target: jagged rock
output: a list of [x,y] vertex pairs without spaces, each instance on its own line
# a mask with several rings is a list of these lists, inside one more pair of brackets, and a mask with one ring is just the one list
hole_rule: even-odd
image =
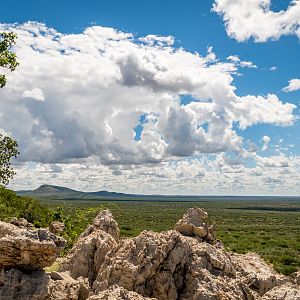
[[107,253],[109,251],[117,245],[117,243],[112,236],[101,230],[96,230],[98,231],[93,231],[90,235],[80,238],[63,261],[60,266],[59,271],[69,271],[72,277],[76,279],[81,276],[87,278],[91,284],[95,279]]
[[130,291],[127,290],[121,287],[119,287],[115,285],[107,290],[101,292],[97,295],[92,296],[87,300],[125,300],[123,299],[130,300],[151,300],[151,299],[155,300],[155,298],[152,298],[144,297],[134,292]]
[[54,221],[49,225],[49,231],[54,234],[56,234],[54,235],[60,234],[65,230],[65,226],[62,222]]
[[[160,233],[145,231],[135,238],[119,240],[119,228],[110,211],[102,211],[82,235],[61,265],[60,271],[69,271],[45,273],[41,270],[32,270],[52,263],[61,249],[63,240],[47,230],[41,229],[33,231],[23,227],[20,228],[0,221],[0,286],[0,299],[7,300],[86,300],[112,300],[116,299],[139,300],[153,299],[164,300],[300,300],[299,271],[290,278],[278,274],[255,253],[235,254],[227,252],[221,242],[214,240],[214,226],[209,227],[204,222],[207,216],[205,211],[195,208],[189,210],[177,224],[176,229]],[[24,269],[18,271],[16,267]]]
[[34,269],[38,269],[52,265],[64,247],[65,243],[64,239],[57,236],[44,229],[39,229],[34,231],[20,228],[12,224],[5,223],[0,221],[0,268],[6,268],[19,267],[30,270]]
[[277,286],[272,289],[268,292],[262,297],[262,300],[300,300],[300,287],[298,286],[293,285],[290,283],[286,283],[286,284],[279,286]]
[[93,286],[96,294],[106,290],[116,284],[128,290],[137,292],[145,297],[154,297],[161,300],[184,299],[219,299],[220,291],[227,293],[232,297],[229,299],[252,299],[250,298],[245,298],[245,290],[251,295],[253,294],[248,287],[237,279],[229,255],[221,248],[217,248],[207,243],[199,243],[196,238],[183,236],[176,231],[169,231],[164,233],[142,232],[138,237],[122,241],[119,246],[108,253],[95,282]]
[[289,281],[287,277],[280,275],[263,261],[260,256],[255,253],[248,253],[246,254],[231,254],[231,258],[234,266],[236,270],[240,273],[240,276],[245,283],[252,289],[256,291],[261,295],[262,295],[271,289],[276,286],[281,285]]
[[16,218],[12,218],[11,222],[10,223],[20,228],[28,229],[33,230],[35,229],[34,225],[26,220],[27,219],[22,218],[18,219]]
[[56,272],[49,274],[41,270],[29,272],[26,273],[16,269],[11,269],[2,274],[0,284],[0,299],[3,300],[66,300],[83,300],[87,299],[89,295],[86,282],[83,279],[75,280],[66,273],[56,273]]
[[208,241],[213,241],[214,239],[215,233],[214,235],[215,226],[208,227],[208,226],[204,221],[208,216],[207,212],[199,208],[191,208],[187,210],[187,211],[183,216],[183,218],[179,220],[175,226],[175,230],[176,230],[182,234],[188,236],[195,236],[199,237]]
[[119,241],[120,233],[117,222],[114,219],[112,213],[108,210],[103,210],[98,214],[94,220],[92,225],[88,225],[90,226],[84,231],[80,237],[85,237],[89,235],[93,232],[96,231],[101,230],[107,233],[113,237],[117,242]]
[[53,272],[49,274],[51,279],[48,285],[50,295],[50,299],[65,300],[84,300],[88,298],[89,294],[89,288],[88,281],[82,277],[75,280],[66,272],[59,273],[57,272]]
[[117,246],[117,241],[119,241],[119,231],[117,223],[109,210],[104,210],[99,213],[92,224],[88,228],[80,237],[77,242],[71,250],[66,258],[62,263],[59,269],[61,271],[69,271],[72,277],[76,279],[81,276],[88,278],[91,285],[96,277],[100,268],[104,261],[105,255],[112,249]]

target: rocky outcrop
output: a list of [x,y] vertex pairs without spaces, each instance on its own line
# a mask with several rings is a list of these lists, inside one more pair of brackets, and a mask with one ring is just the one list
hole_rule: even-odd
[[104,261],[106,254],[113,248],[117,245],[117,244],[113,237],[101,230],[91,232],[88,236],[81,237],[63,261],[58,271],[69,271],[72,277],[76,279],[81,276],[82,276],[88,279],[90,284],[92,284],[96,277],[98,273],[99,269],[102,265]]
[[[36,269],[42,266],[37,264],[33,254],[29,254],[30,258],[25,265],[24,253],[29,252],[27,248],[21,248],[17,242],[11,245],[11,252],[19,254],[0,274],[0,299],[9,300],[17,299],[84,300],[111,300],[116,299],[139,300],[153,299],[164,300],[249,300],[300,300],[299,271],[291,278],[278,274],[255,253],[241,254],[228,253],[220,242],[215,240],[213,227],[206,225],[207,213],[200,209],[194,208],[189,210],[176,225],[175,230],[159,233],[144,231],[138,236],[133,238],[120,240],[118,225],[109,211],[102,211],[82,235],[62,263],[59,272],[48,273]],[[52,235],[49,231],[40,229],[48,238],[39,238],[40,233],[1,222],[0,227],[0,246],[2,239],[18,240],[23,239],[34,240],[40,247],[35,257],[42,257],[42,244],[54,243],[59,250],[54,241],[61,238]],[[7,254],[0,252],[0,261],[8,261]],[[24,263],[27,270],[19,269]]]
[[117,222],[114,220],[110,211],[104,210],[98,214],[94,221],[80,237],[75,245],[71,250],[64,261],[62,263],[59,270],[62,271],[69,271],[72,277],[76,279],[81,276],[88,278],[91,285],[97,276],[98,272],[104,261],[106,254],[112,249],[117,246],[117,241],[119,241],[119,230]]
[[0,268],[10,268],[17,267],[32,270],[41,268],[51,266],[59,255],[65,244],[65,240],[51,233],[45,229],[29,230],[24,228],[20,228],[12,224],[5,223],[0,221]]
[[250,295],[254,295],[247,286],[237,279],[235,270],[232,265],[230,257],[222,248],[218,248],[213,246],[208,243],[200,243],[196,238],[183,236],[179,233],[175,231],[169,231],[164,233],[144,232],[136,238],[124,240],[119,246],[108,253],[104,263],[100,269],[98,276],[93,286],[96,294],[103,291],[116,284],[128,290],[134,291],[145,297],[154,297],[161,300],[168,299],[215,299],[211,297],[219,297],[221,291],[228,294],[233,299],[244,299],[245,291]]

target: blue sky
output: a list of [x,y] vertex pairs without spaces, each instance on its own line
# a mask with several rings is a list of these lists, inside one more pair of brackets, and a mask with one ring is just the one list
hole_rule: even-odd
[[[284,154],[289,158],[300,155],[300,122],[296,119],[299,114],[300,89],[286,93],[282,89],[288,85],[289,80],[300,78],[300,62],[298,58],[300,49],[299,38],[294,34],[283,34],[277,39],[268,38],[262,42],[257,42],[254,37],[239,42],[225,27],[223,18],[226,13],[230,13],[230,7],[225,7],[219,0],[222,13],[218,14],[212,10],[214,1],[201,1],[191,0],[186,2],[165,0],[141,1],[134,0],[126,1],[117,0],[109,1],[29,1],[5,2],[1,4],[0,20],[2,24],[22,23],[32,21],[43,23],[48,27],[53,28],[58,32],[68,35],[73,34],[81,34],[87,27],[94,26],[111,27],[120,31],[133,34],[137,38],[149,35],[164,36],[172,36],[176,39],[173,46],[176,50],[181,47],[187,52],[193,53],[197,52],[205,57],[208,47],[212,48],[219,62],[227,62],[226,57],[236,55],[242,61],[252,62],[258,68],[238,68],[238,75],[233,73],[233,84],[236,88],[235,92],[238,97],[245,97],[251,95],[267,97],[267,94],[276,94],[283,104],[288,102],[297,105],[293,112],[295,118],[292,126],[280,126],[266,122],[260,124],[249,126],[245,129],[240,129],[238,124],[234,125],[236,131],[244,140],[244,145],[249,141],[255,143],[258,147],[263,145],[262,137],[267,135],[270,139],[267,149],[260,153],[261,157],[267,157]],[[288,9],[290,1],[272,0],[270,10],[274,12]],[[144,126],[148,122],[142,113],[135,128],[136,134],[135,140],[139,140]],[[195,153],[187,159],[198,159],[200,153]],[[281,150],[277,150],[280,143]],[[34,184],[28,182],[29,186]]]

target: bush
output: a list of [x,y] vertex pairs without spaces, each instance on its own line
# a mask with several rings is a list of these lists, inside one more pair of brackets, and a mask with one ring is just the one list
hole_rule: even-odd
[[25,218],[36,227],[47,227],[52,220],[52,214],[51,210],[46,207],[42,206],[38,201],[34,199],[29,197],[25,197],[16,195],[16,193],[1,186],[0,187],[0,220],[10,222],[13,217],[20,218]]

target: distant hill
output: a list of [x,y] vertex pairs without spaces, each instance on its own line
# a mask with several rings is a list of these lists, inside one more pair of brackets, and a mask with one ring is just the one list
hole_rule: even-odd
[[26,195],[34,197],[60,197],[58,198],[67,197],[77,197],[84,196],[84,192],[82,192],[71,189],[65,187],[50,185],[41,185],[40,187],[34,190],[20,191],[15,192],[20,195]]
[[278,196],[207,196],[194,196],[172,195],[152,195],[130,194],[106,191],[104,190],[92,192],[83,192],[60,186],[50,185],[41,185],[40,187],[34,190],[24,190],[16,191],[17,195],[28,196],[40,199],[70,200],[109,200],[130,201],[142,200],[149,201],[168,201],[172,202],[175,201],[197,201],[195,202],[202,201],[221,200],[225,201],[240,200],[273,200],[277,199],[284,200],[289,200],[291,199],[300,200],[300,197]]
[[37,198],[47,198],[70,199],[80,199],[84,198],[88,199],[109,198],[131,197],[135,197],[139,195],[133,195],[106,191],[86,192],[79,191],[64,187],[60,186],[50,185],[42,185],[34,190],[25,190],[15,191],[19,195],[25,195]]

